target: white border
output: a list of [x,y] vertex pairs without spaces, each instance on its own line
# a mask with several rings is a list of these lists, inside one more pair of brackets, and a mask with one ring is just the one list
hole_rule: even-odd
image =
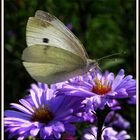
[[1,140],[4,140],[4,123],[3,119],[4,115],[4,1],[2,0],[1,3]]
[[[4,0],[1,0],[1,140],[4,140],[4,119],[3,121],[4,113]],[[136,140],[139,140],[139,35],[138,37],[139,33],[139,0],[136,0],[136,82],[137,80],[136,85],[137,88],[136,89]]]
[[136,0],[136,139],[139,140],[139,37],[138,39],[139,31],[139,0]]

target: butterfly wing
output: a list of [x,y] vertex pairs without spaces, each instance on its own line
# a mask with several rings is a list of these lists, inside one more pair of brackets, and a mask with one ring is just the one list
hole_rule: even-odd
[[66,26],[54,16],[48,13],[38,10],[35,15],[35,17],[30,17],[28,21],[27,26],[26,38],[28,47],[23,51],[22,59],[23,61],[23,65],[24,65],[26,69],[33,78],[38,81],[43,82],[50,84],[59,82],[67,80],[77,75],[83,74],[86,71],[88,62],[87,55],[82,44]]
[[67,27],[58,19],[53,15],[49,13],[45,12],[41,10],[37,10],[35,14],[35,17],[41,19],[41,20],[45,20],[55,27],[56,28],[58,29],[66,35],[71,41],[75,43],[76,44],[72,47],[77,48],[78,48],[78,52],[79,51],[81,56],[83,57],[84,56],[88,57],[88,54],[87,54],[85,49],[83,45],[80,41]]
[[27,42],[28,46],[36,44],[40,44],[54,46],[60,48],[62,48],[75,54],[80,56],[80,57],[86,61],[87,57],[86,52],[84,49],[83,45],[80,42],[69,29],[67,29],[65,25],[55,17],[54,16],[50,14],[39,10],[39,11],[36,12],[35,17],[30,17],[27,24],[27,33],[26,38],[27,36]]
[[50,84],[59,82],[67,80],[77,75],[85,73],[84,72],[84,68],[86,67],[86,63],[79,56],[74,54],[71,52],[64,50],[66,49],[58,48],[53,46],[43,45],[34,45],[27,47],[23,52],[22,56],[23,64],[26,69],[33,78],[34,79],[40,82],[44,82]]

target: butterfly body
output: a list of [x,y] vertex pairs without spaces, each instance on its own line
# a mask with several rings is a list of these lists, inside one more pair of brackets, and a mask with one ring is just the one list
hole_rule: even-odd
[[23,64],[29,73],[35,80],[49,84],[60,82],[67,80],[75,76],[84,74],[84,73],[88,71],[93,61],[89,61],[87,54],[82,44],[66,26],[60,21],[57,18],[50,14],[40,10],[38,10],[35,15],[35,17],[30,17],[27,24],[27,28],[26,39],[28,47],[24,49],[22,56]]

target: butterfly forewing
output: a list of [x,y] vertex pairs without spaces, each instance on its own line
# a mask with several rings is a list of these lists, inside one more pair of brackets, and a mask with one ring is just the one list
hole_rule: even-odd
[[[44,39],[45,38],[50,39],[46,37],[47,34],[51,40],[53,36],[54,39],[50,42],[54,42],[54,40],[58,43],[58,39],[59,41],[59,45],[61,41],[61,43],[66,43],[64,44],[68,46],[67,47],[63,46],[59,46],[57,45],[55,46],[60,47],[68,50],[78,54],[78,55],[84,59],[88,58],[87,57],[87,54],[82,44],[74,34],[59,20],[54,16],[46,12],[39,10],[38,10],[35,15],[34,20],[32,18],[32,22],[30,21],[31,19],[30,17],[27,26],[27,43],[31,42],[30,41],[30,38],[28,38],[28,31],[33,33],[31,33],[33,36],[34,29],[30,28],[36,23],[35,19],[39,21],[40,24],[36,25],[39,27],[36,29],[41,29],[45,36]],[[52,36],[50,38],[49,34],[51,33],[54,33],[50,35]],[[51,25],[51,29],[50,26],[45,26],[46,25]],[[44,30],[43,26],[44,27],[46,28]]]
[[[75,54],[79,55],[81,57],[80,53],[79,48],[75,47],[74,42],[71,41],[66,35],[56,28],[55,28],[49,23],[33,17],[30,17],[27,24],[27,36],[26,34],[27,42],[28,46],[38,44],[48,45],[53,46],[60,48],[62,48]],[[84,57],[81,58],[85,59]]]
[[79,40],[66,26],[58,19],[53,15],[49,13],[45,12],[41,10],[37,10],[35,14],[35,18],[36,17],[40,19],[45,20],[55,27],[56,28],[58,29],[66,35],[69,39],[75,43],[76,44],[72,47],[78,48],[78,50],[79,50],[82,57],[86,57],[84,56],[88,57],[88,54],[87,54],[85,49],[83,45]]

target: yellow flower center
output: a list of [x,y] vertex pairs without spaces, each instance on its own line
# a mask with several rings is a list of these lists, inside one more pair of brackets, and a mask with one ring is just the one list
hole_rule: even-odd
[[110,85],[108,81],[107,78],[103,84],[102,81],[96,78],[95,80],[94,78],[94,82],[95,84],[92,88],[92,92],[93,92],[99,95],[103,95],[109,92],[110,90],[111,92],[112,86],[111,88],[111,83]]
[[41,106],[38,107],[40,108],[33,108],[34,112],[34,114],[32,116],[31,120],[34,121],[38,121],[42,123],[47,123],[53,119],[54,117],[53,113],[49,110],[48,106],[41,105]]

